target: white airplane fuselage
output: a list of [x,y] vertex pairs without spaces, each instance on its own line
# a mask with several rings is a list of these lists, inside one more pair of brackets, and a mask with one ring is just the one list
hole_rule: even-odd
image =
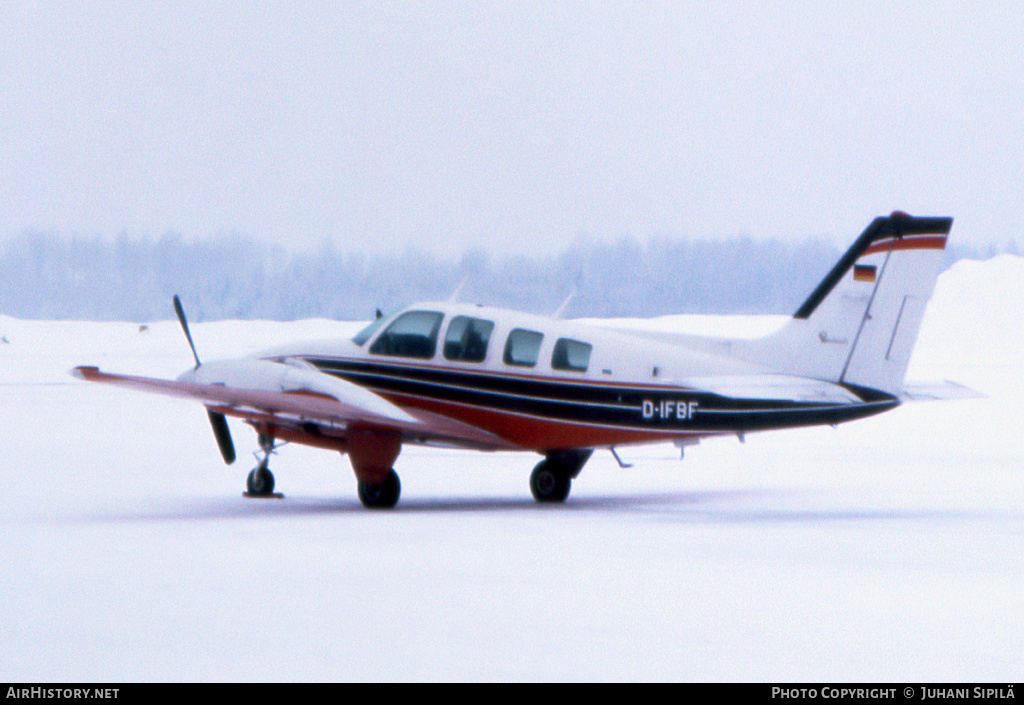
[[[726,354],[743,341],[718,340],[722,354],[686,346],[687,336],[638,333],[469,304],[416,303],[381,321],[377,330],[360,344],[347,340],[327,340],[291,345],[260,353],[257,357],[269,361],[300,361],[322,372],[367,389],[400,407],[436,413],[485,430],[505,442],[500,447],[542,452],[677,440],[801,425],[836,423],[890,409],[899,400],[873,393],[865,399],[838,385],[790,376]],[[798,382],[806,392],[801,399],[785,398],[748,400],[700,389],[694,382],[711,378],[737,380],[776,380],[791,387]],[[378,338],[405,315],[437,317],[435,334],[404,350],[384,352]],[[448,342],[448,331],[466,320],[492,325],[482,352],[473,353],[474,360],[460,359],[462,350]],[[518,360],[506,354],[516,331],[539,335],[534,357]],[[579,359],[567,360],[561,354],[568,345],[580,351]],[[706,346],[714,348],[714,340],[703,339]]]

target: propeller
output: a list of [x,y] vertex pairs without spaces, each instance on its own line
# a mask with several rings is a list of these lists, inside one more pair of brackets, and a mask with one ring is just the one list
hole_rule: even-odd
[[188,324],[179,296],[176,293],[173,298],[173,305],[179,322],[187,339],[196,363],[196,368],[200,367],[201,363],[198,357]]
[[[208,410],[208,415],[215,438],[225,463],[229,465],[235,461],[236,455],[226,418],[224,414]],[[173,298],[173,303],[176,314],[190,347],[198,369],[201,365],[181,302],[176,293]]]

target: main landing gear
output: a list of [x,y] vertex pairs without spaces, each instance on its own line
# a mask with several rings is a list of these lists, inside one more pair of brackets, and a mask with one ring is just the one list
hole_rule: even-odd
[[399,499],[401,489],[399,477],[392,467],[401,450],[401,438],[397,433],[376,431],[365,428],[354,428],[349,430],[347,441],[347,452],[358,482],[358,496],[364,507],[372,509],[389,509],[394,507]]
[[400,494],[400,482],[399,477],[395,471],[391,468],[381,482],[358,481],[358,496],[364,507],[375,509],[391,509],[397,504]]
[[592,453],[592,449],[591,450],[565,451],[549,453],[534,469],[531,475],[530,484],[531,492],[537,501],[543,503],[560,503],[565,501],[570,493],[572,481],[580,472]]

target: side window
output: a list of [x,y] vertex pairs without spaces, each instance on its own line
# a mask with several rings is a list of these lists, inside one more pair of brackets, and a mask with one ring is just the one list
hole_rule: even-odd
[[537,332],[520,329],[514,329],[508,337],[504,352],[504,362],[509,365],[533,367],[537,362],[543,335]]
[[444,357],[449,360],[473,362],[480,362],[484,360],[490,335],[494,327],[494,323],[490,321],[462,316],[456,316],[449,324],[443,348]]
[[429,359],[433,357],[436,347],[438,332],[443,315],[439,312],[421,311],[412,311],[401,315],[384,330],[370,348],[370,352],[375,354]]
[[582,342],[564,338],[557,340],[553,350],[552,363],[552,369],[584,372],[587,370],[592,349],[592,345]]

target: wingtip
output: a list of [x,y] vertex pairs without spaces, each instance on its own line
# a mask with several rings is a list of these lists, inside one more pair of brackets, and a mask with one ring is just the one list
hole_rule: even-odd
[[80,380],[89,381],[91,376],[93,376],[99,372],[98,366],[77,366],[70,371],[70,375]]

